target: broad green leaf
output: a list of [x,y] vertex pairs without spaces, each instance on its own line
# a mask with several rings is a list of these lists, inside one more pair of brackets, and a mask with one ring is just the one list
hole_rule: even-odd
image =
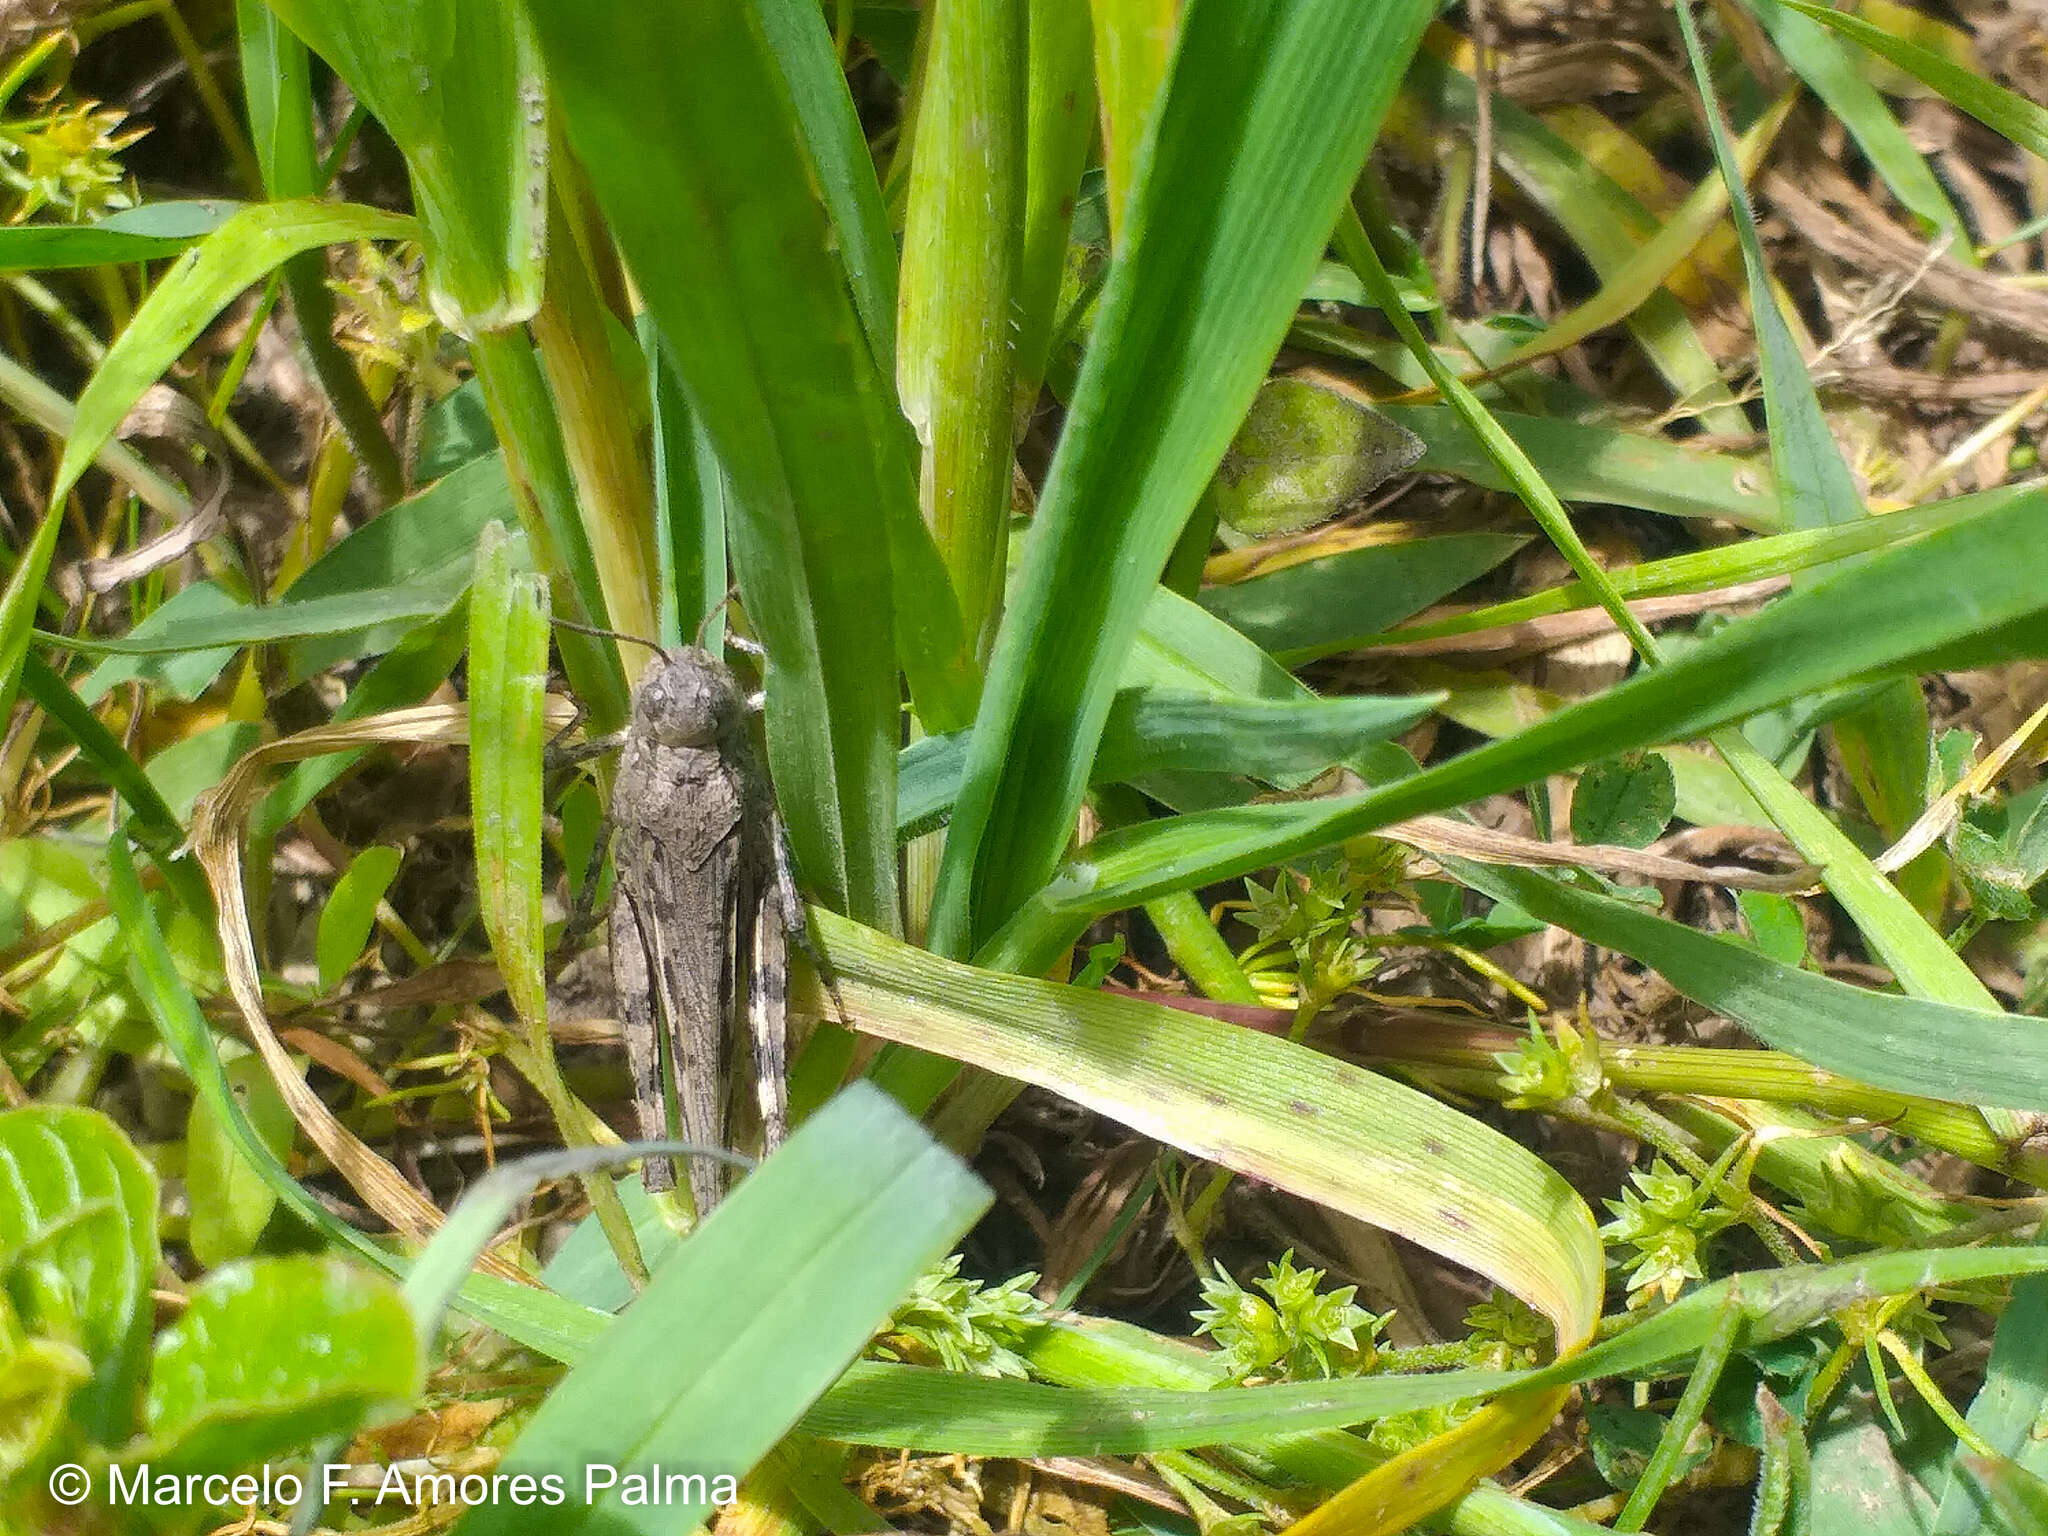
[[[471,576],[480,533],[490,522],[517,523],[516,506],[501,454],[488,453],[452,469],[441,478],[350,532],[297,577],[276,607],[305,614],[298,605],[336,600],[337,606],[377,600],[380,593],[419,600],[432,593],[461,591]],[[359,656],[390,650],[419,620],[396,618],[391,623],[334,640],[309,639],[287,647],[287,675],[297,682]],[[523,569],[530,568],[531,552],[514,549]]]
[[1092,338],[990,668],[931,917],[931,943],[942,952],[967,953],[1051,874],[1069,837],[1122,663],[1164,563],[1270,364],[1427,16],[1425,6],[1192,0],[1183,14],[1170,75],[1147,131]]
[[156,1178],[114,1122],[94,1110],[74,1106],[36,1105],[0,1113],[0,1279],[14,1299],[21,1335],[75,1349],[90,1363],[91,1377],[71,1398],[71,1417],[90,1437],[107,1443],[127,1433],[152,1319],[148,1296],[158,1261]]
[[399,848],[375,844],[358,853],[336,881],[319,917],[316,939],[316,958],[321,989],[328,992],[338,985],[361,956],[375,926],[376,912],[398,871],[403,856]]
[[544,90],[519,9],[496,0],[269,0],[291,29],[332,66],[384,126],[405,156],[428,247],[428,297],[441,322],[466,335],[516,324],[536,312],[542,295],[547,144]]
[[1642,849],[1662,835],[1675,810],[1676,794],[1671,768],[1659,754],[1637,751],[1610,758],[1589,766],[1578,778],[1573,795],[1571,819],[1573,841],[1586,844],[1611,844]]
[[1999,1507],[2018,1531],[2040,1531],[2048,1521],[2048,1481],[2009,1460],[1994,1461],[1974,1455],[1963,1458],[1965,1467],[1989,1491]]
[[[1096,783],[1129,782],[1154,774],[1179,773],[1242,776],[1291,788],[1359,752],[1366,744],[1393,736],[1428,716],[1441,696],[1303,698],[1296,700],[1228,699],[1156,686],[1121,690],[1106,723],[1090,778]],[[921,739],[903,753],[899,779],[899,830],[906,833],[937,824],[953,803],[966,757],[965,735]]]
[[[234,646],[225,644],[203,649],[173,642],[161,653],[112,652],[78,685],[77,694],[83,703],[92,704],[123,683],[139,679],[152,685],[159,695],[190,702],[211,687],[236,654]],[[244,606],[213,582],[201,580],[184,587],[130,628],[125,638],[132,645],[139,637],[147,644],[154,635],[178,634],[192,621],[204,622],[242,611]]]
[[498,1503],[473,1510],[464,1526],[466,1536],[512,1531],[670,1532],[710,1513],[706,1493],[653,1507],[631,1503],[626,1476],[671,1473],[738,1479],[758,1463],[845,1368],[923,1270],[944,1254],[991,1200],[985,1186],[891,1102],[866,1084],[855,1084],[798,1129],[785,1146],[742,1183],[660,1267],[646,1291],[556,1386],[505,1456],[502,1471],[543,1474],[598,1464],[617,1469],[622,1480],[593,1501],[539,1514]]
[[1900,1444],[1872,1401],[1865,1399],[1815,1425],[1811,1438],[1813,1530],[1817,1533],[1844,1530],[1863,1536],[1922,1536],[1932,1522],[1935,1508],[1926,1488],[1904,1462]]
[[[945,728],[965,722],[975,690],[954,603],[920,519],[902,420],[849,296],[787,82],[751,6],[619,7],[596,16],[573,0],[528,0],[565,125],[731,488],[730,544],[748,620],[767,648],[767,731],[770,763],[801,876],[828,903],[886,923],[895,921],[894,770],[900,707],[895,660],[900,656],[921,712]],[[691,89],[677,90],[674,60],[691,60]]]
[[1806,935],[1803,917],[1797,904],[1788,897],[1765,891],[1742,891],[1737,893],[1737,903],[1750,938],[1767,957],[1783,965],[1798,966],[1806,956]]
[[[1768,532],[1784,523],[1773,491],[1762,487],[1756,465],[1730,455],[1702,452],[1664,438],[1618,427],[1496,410],[1495,421],[1519,444],[1548,484],[1566,501],[1609,503],[1682,517],[1725,518]],[[1450,474],[1492,490],[1513,489],[1506,475],[1452,407],[1385,404],[1376,409],[1423,439],[1425,450],[1415,467],[1418,471]]]
[[0,1487],[6,1486],[22,1468],[36,1459],[56,1436],[62,1424],[71,1393],[92,1375],[90,1361],[75,1346],[47,1337],[30,1337],[25,1331],[5,1290],[0,1288]]
[[1229,585],[1205,589],[1198,597],[1203,606],[1286,664],[1295,665],[1348,648],[1356,640],[1390,628],[1495,567],[1527,543],[1523,534],[1463,533],[1369,545],[1293,565]]
[[192,1291],[187,1308],[158,1335],[144,1406],[145,1441],[127,1456],[165,1470],[222,1471],[252,1466],[330,1434],[348,1434],[375,1408],[411,1404],[424,1382],[410,1310],[390,1280],[336,1257],[297,1256],[242,1261],[216,1271]]
[[[210,1269],[251,1254],[277,1203],[277,1194],[261,1172],[237,1151],[232,1131],[221,1120],[204,1092],[195,1097],[187,1123],[186,1181],[191,1210],[187,1239],[196,1259]],[[260,1058],[244,1053],[224,1064],[228,1087],[254,1131],[280,1162],[289,1154],[297,1125]]]
[[218,783],[235,761],[257,745],[262,738],[262,725],[252,721],[229,720],[209,727],[172,743],[150,759],[143,770],[173,817],[182,823],[189,818],[197,796]]

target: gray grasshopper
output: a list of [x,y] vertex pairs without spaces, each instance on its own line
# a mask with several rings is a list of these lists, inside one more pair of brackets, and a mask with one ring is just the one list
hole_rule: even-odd
[[[662,652],[637,685],[611,803],[617,882],[609,929],[613,976],[642,1138],[668,1138],[666,1101],[673,1096],[681,1140],[728,1147],[745,1119],[757,1116],[764,1150],[773,1150],[786,1133],[787,969],[789,936],[801,918],[769,785],[749,740],[746,702],[733,674],[719,658],[693,645]],[[699,1215],[708,1214],[725,1193],[726,1169],[711,1158],[690,1161],[689,1181]],[[674,1187],[674,1162],[663,1156],[645,1161],[642,1180],[650,1191]],[[748,1078],[754,1086],[752,1113],[745,1105]]]

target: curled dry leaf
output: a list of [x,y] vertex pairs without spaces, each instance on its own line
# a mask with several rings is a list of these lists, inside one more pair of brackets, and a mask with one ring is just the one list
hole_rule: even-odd
[[223,506],[232,479],[226,442],[195,404],[165,384],[152,385],[123,420],[116,437],[162,451],[167,461],[164,465],[193,491],[189,510],[164,531],[125,554],[82,560],[77,567],[79,579],[88,591],[102,595],[178,559],[220,530],[224,520]]
[[[195,805],[190,841],[215,893],[219,937],[230,990],[253,1041],[299,1125],[369,1207],[401,1234],[424,1239],[439,1225],[443,1215],[384,1159],[338,1120],[301,1077],[271,1025],[264,1006],[243,878],[244,838],[248,816],[268,789],[270,772],[297,761],[373,744],[467,745],[469,730],[466,710],[451,705],[426,705],[348,722],[320,726],[258,747],[241,758]],[[504,1278],[532,1284],[530,1276],[486,1250],[481,1265]],[[569,705],[550,700],[549,723],[564,728],[574,717]]]

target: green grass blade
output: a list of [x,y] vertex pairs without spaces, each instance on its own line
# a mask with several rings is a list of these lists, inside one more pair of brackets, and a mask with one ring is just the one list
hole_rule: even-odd
[[545,936],[542,908],[542,750],[546,735],[544,715],[550,614],[543,579],[517,569],[503,527],[493,524],[483,531],[469,605],[470,788],[480,913],[509,996],[530,1037],[546,1029]]
[[[587,1113],[562,1081],[548,1030],[545,922],[543,912],[543,760],[550,618],[545,578],[519,568],[511,538],[495,523],[483,530],[469,602],[470,789],[479,910],[499,970],[527,1038],[518,1064],[534,1079],[566,1144],[588,1146],[592,1134]],[[629,1274],[643,1274],[626,1215],[610,1178],[595,1174],[585,1179],[586,1193]]]
[[[1496,164],[1571,238],[1603,281],[1623,280],[1639,246],[1655,238],[1658,220],[1628,191],[1530,113],[1501,96],[1492,105]],[[1739,437],[1750,432],[1748,420],[1735,405],[1713,357],[1692,326],[1682,303],[1670,292],[1653,292],[1627,316],[1627,326],[1653,367],[1666,379],[1676,399],[1697,410],[1707,430]],[[1471,77],[1426,50],[1417,56],[1406,88],[1424,97],[1431,112],[1469,131],[1476,120],[1476,88]]]
[[1091,56],[1090,12],[1098,9],[1082,0],[1039,0],[1028,6],[1026,136],[1026,182],[1017,302],[1016,364],[1018,408],[1027,412],[1035,403],[1045,374],[1078,190],[1096,128],[1096,99]]
[[[1860,495],[1829,429],[1804,362],[1772,292],[1755,220],[1695,28],[1690,0],[1681,0],[1676,13],[1706,110],[1710,141],[1730,195],[1731,211],[1749,283],[1752,316],[1758,339],[1775,474],[1782,504],[1793,528],[1853,522],[1866,515]],[[1882,959],[1912,993],[1970,1005],[1991,1007],[1991,997],[1972,971],[1853,843],[1736,732],[1717,735],[1714,745],[1745,786],[1806,857],[1826,870],[1826,884]]]
[[1179,15],[1175,0],[1091,0],[1088,7],[1093,27],[1094,68],[1101,105],[1103,162],[1107,192],[1108,220],[1113,240],[1121,240],[1132,189],[1140,174],[1140,156],[1148,125],[1168,71]]
[[2007,1013],[1870,991],[1767,959],[1763,955],[1611,898],[1576,889],[1536,872],[1460,864],[1460,878],[1478,889],[1650,965],[1685,994],[1737,1021],[1766,1043],[1836,1072],[1882,1088],[1929,1097],[2021,1109],[2048,1109],[2048,1053],[2040,1049],[2037,1022]]
[[728,591],[726,529],[729,512],[727,479],[650,322],[643,317],[640,339],[648,364],[649,392],[653,423],[653,454],[660,631],[657,638],[664,647],[698,642],[715,651],[723,638],[723,614],[717,612]]
[[895,352],[897,261],[895,240],[869,148],[821,10],[806,0],[752,0],[772,52],[781,64],[837,238],[847,277],[872,353],[880,365],[887,368]]
[[1933,232],[1950,234],[1956,258],[1975,265],[1974,248],[1959,214],[1923,158],[1875,88],[1857,70],[1848,50],[1809,16],[1776,0],[1745,0],[1787,62],[1845,126],[1891,192]]
[[416,625],[441,616],[460,598],[466,585],[400,583],[364,594],[340,594],[262,606],[232,606],[224,610],[173,616],[175,622],[139,625],[125,640],[78,637],[34,631],[35,639],[44,645],[83,653],[122,656],[178,655],[223,648],[359,633],[368,625]]
[[905,214],[896,377],[902,407],[923,448],[919,501],[950,575],[966,631],[980,650],[1000,611],[1010,513],[1015,379],[1013,316],[1020,263],[1025,191],[1026,6],[1019,0],[951,0],[925,13],[922,69]]
[[[1494,419],[1520,445],[1543,477],[1563,500],[1604,502],[1682,517],[1726,518],[1765,532],[1783,526],[1773,493],[1757,488],[1755,466],[1732,455],[1700,452],[1661,437],[1595,424],[1495,410]],[[1492,490],[1511,490],[1511,482],[1450,406],[1405,406],[1388,403],[1375,408],[1424,439],[1425,452],[1415,472],[1447,473]]]
[[1806,367],[1772,290],[1746,187],[1694,27],[1689,0],[1683,0],[1677,12],[1698,85],[1704,97],[1710,141],[1730,198],[1730,209],[1748,277],[1750,305],[1759,348],[1775,476],[1789,525],[1796,528],[1856,520],[1865,514],[1861,499],[1823,416]]
[[[707,1491],[633,1504],[622,1479],[629,1472],[740,1478],[762,1458],[853,1359],[922,1271],[942,1256],[991,1201],[987,1188],[882,1094],[858,1083],[813,1117],[660,1266],[649,1287],[550,1394],[504,1458],[502,1473],[573,1474],[576,1495],[563,1509],[522,1511],[508,1502],[474,1509],[463,1527],[472,1536],[514,1531],[668,1532],[692,1526],[711,1511]],[[618,1469],[622,1482],[586,1502],[581,1477],[586,1464]]]
[[[1162,686],[1121,689],[1113,703],[1091,770],[1092,783],[1131,782],[1156,774],[1185,773],[1254,778],[1291,787],[1358,753],[1366,744],[1387,739],[1425,719],[1444,696],[1239,699]],[[899,773],[899,835],[908,836],[940,824],[954,801],[967,754],[965,733],[922,739],[904,750]]]
[[[524,331],[482,333],[471,341],[470,354],[493,429],[503,449],[503,465],[537,566],[551,575],[555,608],[577,622],[607,626],[609,618],[594,550],[579,511],[573,475],[542,368]],[[593,728],[602,732],[624,726],[630,707],[627,685],[614,644],[564,629],[557,640],[569,680],[590,713]],[[473,467],[466,465],[444,478],[443,484]]]
[[335,242],[409,237],[415,227],[410,219],[366,207],[290,201],[243,208],[181,257],[155,288],[108,353],[79,398],[44,517],[0,595],[0,715],[11,708],[35,610],[54,553],[64,500],[104,447],[111,442],[127,412],[234,296],[300,251]]
[[[2018,1282],[1996,1328],[1983,1384],[1968,1409],[1968,1422],[1985,1441],[2036,1474],[2048,1466],[2032,1430],[2048,1404],[2048,1279],[2033,1277]],[[1979,1529],[1979,1506],[1961,1470],[1951,1466],[1943,1487],[1932,1536],[1970,1536]]]
[[43,271],[165,259],[181,253],[239,211],[241,204],[227,200],[151,202],[89,225],[45,224],[0,228],[0,272]]
[[1991,513],[1859,560],[1749,619],[1735,623],[1681,657],[1522,731],[1380,790],[1320,803],[1248,806],[1161,821],[1107,834],[1046,890],[992,950],[1018,969],[1038,968],[1091,915],[1264,866],[1422,812],[1441,810],[1633,747],[1686,740],[1805,694],[1864,676],[1917,668],[1959,640],[1978,653],[2007,626],[2029,621],[2000,644],[2007,650],[2039,649],[2048,639],[2040,626],[2044,586],[2027,531],[2039,517],[2042,497],[2029,494]]
[[2033,154],[2048,159],[2048,110],[1931,50],[1897,36],[1856,15],[1802,0],[1779,0],[1783,4],[1838,31],[1929,86],[1956,107]]
[[239,211],[179,259],[153,289],[98,368],[77,401],[76,416],[55,476],[51,505],[60,504],[142,394],[163,375],[231,299],[297,253],[335,243],[412,237],[416,227],[410,218],[363,206],[304,201],[252,205]]
[[1604,1264],[1586,1206],[1565,1181],[1533,1155],[1476,1121],[1411,1088],[1284,1040],[1137,999],[986,971],[941,959],[822,913],[815,928],[836,992],[863,1031],[1049,1088],[1159,1140],[1411,1239],[1520,1295],[1555,1321],[1566,1348],[1586,1339],[1599,1312]]
[[[1628,599],[1707,592],[1759,579],[1802,572],[1898,543],[1984,513],[2017,497],[2037,494],[2042,486],[2029,483],[1959,497],[1877,517],[1757,538],[1629,566],[1607,573],[1613,591]],[[1410,625],[1377,635],[1359,637],[1353,646],[1364,648],[1481,633],[1554,614],[1598,606],[1599,598],[1585,583],[1575,581],[1438,622]]]
[[[236,0],[236,28],[252,144],[266,193],[273,199],[318,197],[326,188],[315,137],[310,57],[303,43],[263,0]],[[335,298],[326,285],[326,262],[319,252],[304,252],[285,263],[282,275],[306,355],[353,453],[368,472],[380,498],[388,503],[404,495],[405,474],[397,453],[350,357],[334,339]]]
[[390,1271],[391,1259],[369,1238],[338,1218],[301,1186],[254,1128],[226,1076],[203,1013],[177,968],[136,874],[124,834],[116,833],[108,842],[108,897],[121,929],[136,990],[166,1047],[242,1156],[286,1205],[330,1243]]
[[[918,516],[900,414],[860,327],[782,71],[750,6],[618,7],[597,18],[570,0],[533,0],[530,6],[568,132],[733,490],[730,542],[748,618],[768,649],[768,751],[794,853],[806,883],[831,905],[895,923],[894,762],[900,726],[895,662],[899,649],[921,703],[945,699],[951,712],[971,710],[972,686],[949,593],[906,548],[937,561]],[[677,90],[673,61],[691,60],[691,88]],[[903,624],[892,637],[892,602]]]
[[268,0],[288,26],[331,66],[385,127],[406,158],[428,250],[428,296],[441,322],[465,335],[515,325],[536,313],[542,297],[545,234],[547,146],[544,91],[520,10],[502,0]]
[[1523,534],[1466,533],[1365,546],[1294,565],[1225,586],[1206,589],[1198,596],[1202,606],[1289,666],[1351,648],[1358,639],[1390,627],[1499,566],[1528,541]]
[[33,654],[23,659],[23,691],[49,715],[133,812],[128,830],[145,847],[189,913],[210,925],[213,912],[212,896],[194,861],[179,854],[186,834],[175,811],[162,797],[141,766],[55,671]]
[[1275,0],[1193,0],[1184,16],[1171,75],[1147,139],[1087,357],[1030,537],[1031,545],[996,647],[932,914],[931,943],[943,952],[964,953],[1049,877],[1069,837],[1119,668],[1165,560],[1271,361],[1427,15],[1420,4],[1279,3]]

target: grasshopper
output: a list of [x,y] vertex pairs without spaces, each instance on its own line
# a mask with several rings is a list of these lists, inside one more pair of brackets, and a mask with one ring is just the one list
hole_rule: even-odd
[[[636,687],[610,808],[618,880],[610,921],[612,971],[642,1138],[668,1138],[667,1102],[674,1100],[681,1139],[709,1146],[729,1146],[741,1121],[749,1078],[764,1151],[773,1151],[787,1131],[787,990],[789,941],[802,919],[769,783],[747,734],[748,701],[724,661],[695,645],[662,651]],[[726,1169],[713,1159],[690,1162],[689,1182],[699,1216],[707,1215],[725,1193]],[[642,1180],[651,1192],[675,1187],[674,1161],[666,1156],[645,1160]]]

